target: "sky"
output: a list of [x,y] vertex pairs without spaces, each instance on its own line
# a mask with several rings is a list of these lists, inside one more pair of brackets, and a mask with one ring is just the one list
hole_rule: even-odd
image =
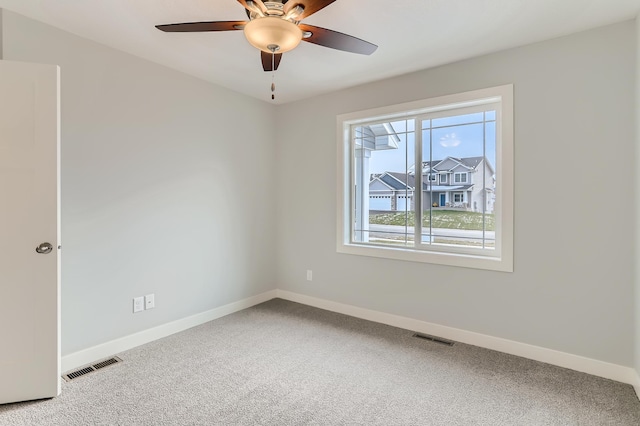
[[[422,161],[436,160],[440,160],[449,156],[457,158],[483,156],[483,127],[486,127],[486,156],[493,167],[495,167],[495,154],[496,150],[495,135],[495,113],[487,112],[487,121],[483,126],[481,113],[470,114],[422,121],[422,139],[423,143],[422,156]],[[404,172],[414,164],[416,135],[413,129],[413,120],[392,121],[393,126],[401,140],[398,144],[398,149],[381,150],[372,152],[369,164],[369,173],[381,173],[387,171]]]

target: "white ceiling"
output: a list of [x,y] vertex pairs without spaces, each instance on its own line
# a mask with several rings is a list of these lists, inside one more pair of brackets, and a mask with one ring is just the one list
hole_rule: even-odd
[[[349,34],[379,45],[378,50],[371,57],[353,54],[304,43],[294,50],[285,54],[275,75],[277,103],[294,101],[355,85],[432,67],[483,54],[635,18],[640,10],[640,0],[339,0],[309,17],[303,22]],[[67,31],[265,101],[270,101],[271,74],[262,70],[259,51],[249,45],[241,31],[200,33],[163,33],[153,27],[158,24],[182,22],[220,20],[246,20],[244,8],[235,0],[0,0],[0,7],[19,13]]]

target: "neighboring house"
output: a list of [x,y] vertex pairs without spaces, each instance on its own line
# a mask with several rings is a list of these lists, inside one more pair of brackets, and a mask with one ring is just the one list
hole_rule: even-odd
[[[495,171],[487,159],[483,157],[476,157],[460,158],[448,157],[444,159],[421,163],[423,167],[422,174],[423,208],[430,206],[438,208],[453,208],[472,211],[482,211],[484,203],[486,213],[492,213],[495,199]],[[412,169],[405,173],[388,171],[383,173],[371,175],[369,185],[369,210],[392,211],[404,211],[407,207],[414,210],[415,173]]]

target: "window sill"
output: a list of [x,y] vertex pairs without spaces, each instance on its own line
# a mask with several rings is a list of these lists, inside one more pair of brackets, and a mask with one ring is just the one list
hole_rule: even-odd
[[468,254],[428,251],[409,248],[400,248],[354,244],[340,244],[336,247],[338,253],[405,261],[426,263],[485,270],[505,272],[513,272],[513,261],[512,256],[504,255],[501,258]]

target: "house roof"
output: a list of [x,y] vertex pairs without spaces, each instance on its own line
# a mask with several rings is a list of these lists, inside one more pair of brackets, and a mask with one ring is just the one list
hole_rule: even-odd
[[364,148],[379,151],[389,149],[397,149],[400,138],[391,123],[379,123],[375,124],[362,126],[357,126],[355,129],[355,139],[356,145],[364,147]]
[[[391,190],[395,190],[396,189],[385,182],[377,176],[376,177],[372,177],[372,178],[369,183],[370,192],[372,190],[371,187],[374,182],[378,182],[382,185],[387,188],[385,191]],[[381,191],[381,189],[376,189],[373,191]]]
[[[455,167],[462,166],[471,170],[475,170],[486,158],[482,156],[457,158],[450,156],[443,159],[422,162],[423,176],[427,176],[431,173],[451,172]],[[410,169],[409,173],[387,171],[383,173],[370,174],[370,182],[377,179],[381,181],[394,190],[413,190],[415,187],[415,177],[413,173],[413,169]],[[453,186],[449,185],[435,185],[429,186],[429,180],[425,177],[422,181],[422,187],[423,191],[462,191],[469,190],[474,184]],[[456,165],[454,168],[438,169],[438,165],[443,163],[449,160],[453,161]],[[493,174],[494,170],[488,160],[485,162]]]
[[482,161],[483,157],[481,156],[476,156],[478,157],[474,157],[456,158],[456,159],[466,166],[474,168]]
[[[397,172],[386,172],[376,177],[380,180],[395,190],[413,190],[415,187],[415,175]],[[446,191],[465,191],[472,188],[474,184],[453,186],[449,185],[433,185],[429,186],[429,183],[424,180],[422,185],[423,191],[441,192]]]
[[[448,160],[452,160],[457,163],[471,169],[475,169],[483,160],[484,156],[468,157],[459,158],[450,156],[440,160],[427,161],[423,161],[422,164],[423,170],[428,169],[434,172],[440,172],[449,171],[453,169],[442,169],[438,168],[438,165]],[[494,170],[491,164],[487,158],[486,163],[491,171],[494,172]]]
[[470,189],[475,185],[471,184],[469,185],[456,186],[438,185],[432,185],[431,187],[431,191],[434,192],[458,191],[466,191]]
[[409,175],[405,173],[393,172],[386,172],[379,178],[388,185],[397,190],[402,190],[407,189],[412,190],[415,186],[415,179],[413,175]]

